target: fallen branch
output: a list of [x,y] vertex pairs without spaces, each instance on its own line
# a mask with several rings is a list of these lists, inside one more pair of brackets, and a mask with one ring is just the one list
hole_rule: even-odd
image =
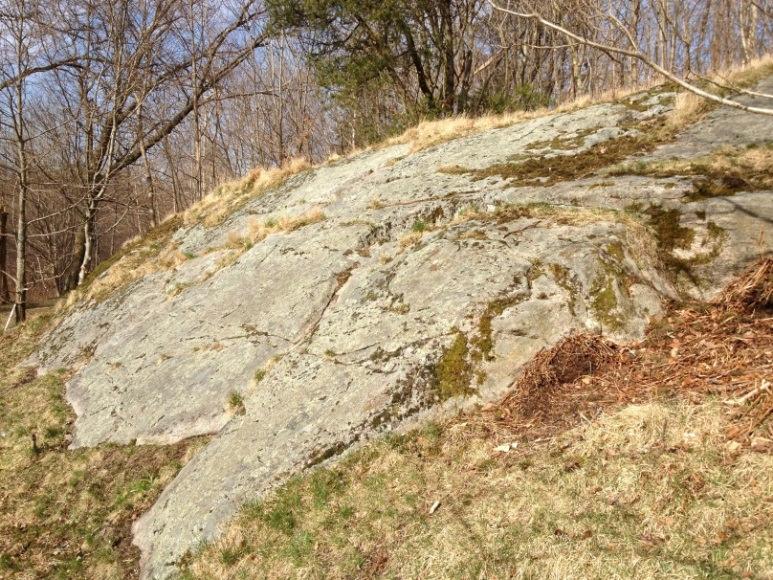
[[14,304],[10,311],[7,321],[4,328],[3,333],[7,332],[16,311],[17,305],[18,304]]
[[760,386],[754,388],[741,397],[724,401],[725,404],[732,406],[742,406],[758,395],[764,392],[770,392],[770,388],[771,384],[766,380],[763,379]]
[[723,90],[734,92],[751,96],[769,99],[773,99],[773,95],[761,92],[753,91],[736,86],[725,77],[719,76],[726,84],[722,84],[714,80],[702,75],[695,74],[695,77],[702,81],[713,85]]
[[611,52],[638,60],[665,78],[675,83],[688,91],[708,100],[747,112],[769,115],[773,116],[773,109],[745,105],[737,101],[708,92],[686,81],[658,64],[640,50],[636,44],[633,36],[629,30],[622,25],[616,18],[612,17],[614,24],[626,34],[632,47],[628,49],[612,46],[591,40],[569,30],[543,17],[537,12],[521,12],[500,6],[492,0],[488,0],[490,5],[495,9],[519,18],[535,21],[546,27],[556,31],[571,39],[589,47],[602,51],[606,53]]

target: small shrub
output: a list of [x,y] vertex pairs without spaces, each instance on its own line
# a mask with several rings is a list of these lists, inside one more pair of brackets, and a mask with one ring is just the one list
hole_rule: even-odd
[[237,415],[241,415],[245,414],[246,410],[243,398],[238,392],[234,391],[229,395],[228,401],[228,405],[230,409],[233,413]]
[[426,231],[428,226],[426,222],[420,219],[414,222],[411,228],[413,232],[422,233]]

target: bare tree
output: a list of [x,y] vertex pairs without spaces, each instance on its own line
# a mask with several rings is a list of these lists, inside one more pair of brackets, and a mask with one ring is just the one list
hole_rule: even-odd
[[7,265],[7,241],[8,231],[7,227],[8,221],[8,213],[4,205],[0,205],[0,303],[4,303],[9,301],[10,297],[9,293],[8,278],[5,273]]
[[[673,72],[675,66],[674,57],[667,57],[669,52],[676,54],[676,50],[666,31],[675,28],[662,0],[650,5],[659,33],[656,38],[655,55],[648,54],[640,45],[637,39],[639,31],[616,16],[611,8],[604,11],[600,4],[592,1],[579,3],[595,22],[608,24],[608,29],[624,35],[628,45],[619,46],[612,43],[593,40],[582,34],[573,31],[543,16],[527,2],[524,10],[513,9],[498,5],[494,0],[488,0],[492,7],[501,12],[520,18],[534,21],[547,28],[557,31],[569,40],[609,54],[615,54],[637,60],[667,79],[687,90],[705,99],[748,112],[773,115],[773,108],[750,106],[734,99],[710,92],[702,88]],[[772,99],[772,95],[761,95]]]
[[[30,138],[27,127],[29,113],[27,105],[28,82],[32,75],[54,69],[65,61],[47,61],[45,52],[46,46],[39,24],[41,20],[40,7],[32,0],[13,0],[5,5],[0,17],[5,37],[4,55],[7,59],[2,68],[3,80],[0,84],[0,90],[5,93],[13,145],[11,161],[11,170],[14,176],[16,221],[15,242],[15,275],[13,279],[15,287],[13,311],[17,324],[26,320],[28,284],[27,260],[28,238],[28,220],[27,213],[30,189],[30,169],[28,145]],[[3,246],[2,267],[5,268],[5,245]],[[5,230],[6,215],[1,229]],[[4,239],[7,232],[1,231]],[[32,47],[38,45],[37,51]]]
[[[116,201],[110,197],[109,187],[114,178],[144,157],[196,109],[199,101],[265,41],[265,32],[261,29],[251,33],[250,28],[264,13],[258,1],[246,0],[232,13],[218,12],[222,22],[218,32],[204,45],[195,47],[191,54],[182,54],[175,48],[182,19],[180,4],[175,0],[161,0],[151,14],[139,9],[142,5],[134,0],[121,0],[111,3],[94,3],[86,0],[85,8],[77,11],[83,28],[88,30],[83,41],[85,46],[84,65],[76,71],[59,71],[57,93],[61,96],[62,111],[76,124],[84,127],[85,139],[74,133],[69,137],[84,145],[71,147],[78,153],[73,176],[82,193],[82,233],[77,283],[81,284],[94,264],[98,244],[97,215],[102,204]],[[197,70],[191,90],[173,106],[162,110],[155,108],[155,118],[141,116],[146,101],[170,97],[193,68]]]
[[[660,74],[650,63],[697,89],[738,102],[729,83],[707,72],[749,61],[769,51],[773,24],[768,0],[517,0],[421,0],[389,0],[389,10],[342,0],[121,0],[106,2],[93,0],[0,0],[0,206],[4,207],[6,232],[0,231],[0,265],[10,286],[29,289],[28,302],[66,293],[128,239],[148,231],[170,213],[184,210],[216,185],[259,166],[272,166],[299,155],[313,161],[385,138],[428,115],[475,114],[555,105],[565,100],[651,81]],[[341,8],[345,17],[331,31],[325,17]],[[291,10],[270,24],[265,6]],[[325,44],[331,38],[344,53],[325,58]],[[27,51],[18,54],[13,32],[23,30]],[[16,286],[19,260],[26,282]]]

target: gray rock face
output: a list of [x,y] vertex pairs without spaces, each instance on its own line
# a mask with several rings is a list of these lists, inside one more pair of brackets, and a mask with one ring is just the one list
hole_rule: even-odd
[[[401,144],[305,172],[250,203],[217,228],[191,227],[174,235],[181,251],[198,255],[173,269],[145,276],[101,303],[76,306],[53,332],[35,359],[42,367],[77,367],[66,393],[77,414],[74,446],[92,446],[105,442],[168,443],[205,432],[217,435],[181,472],[134,529],[145,578],[167,577],[185,551],[212,537],[237,509],[293,472],[326,459],[417,414],[437,413],[499,396],[511,386],[521,366],[540,349],[577,330],[602,332],[620,341],[641,337],[648,321],[661,312],[661,301],[686,292],[707,297],[743,265],[769,250],[773,234],[773,197],[770,192],[740,193],[731,197],[686,202],[690,179],[641,177],[589,178],[546,186],[515,187],[498,176],[482,179],[437,169],[454,165],[482,169],[531,151],[529,144],[583,135],[572,154],[631,133],[632,122],[666,112],[667,94],[647,100],[648,111],[612,103],[546,117],[461,138],[414,154]],[[692,230],[692,246],[678,250],[695,264],[693,283],[676,282],[664,268],[656,234],[646,227],[646,211],[654,206],[661,213],[677,209],[677,226]],[[773,134],[771,119],[735,122],[736,111],[718,110],[666,148],[704,151],[702,130],[727,122],[739,127],[730,144],[752,142]],[[230,234],[248,229],[251,220],[299,216],[315,208],[323,209],[326,219],[288,233],[274,233],[240,254],[225,248]],[[243,414],[228,406],[235,392],[244,403]]]

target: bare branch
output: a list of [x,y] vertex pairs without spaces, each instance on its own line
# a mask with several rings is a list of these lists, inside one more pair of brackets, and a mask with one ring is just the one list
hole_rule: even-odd
[[626,49],[599,43],[586,38],[544,18],[538,12],[520,12],[497,5],[493,0],[487,0],[493,8],[507,14],[521,18],[535,21],[566,36],[586,46],[607,52],[617,53],[640,61],[665,78],[677,84],[686,90],[701,97],[714,102],[748,112],[773,116],[773,109],[746,105],[731,99],[710,93],[679,77],[654,61],[644,53],[636,49]]

